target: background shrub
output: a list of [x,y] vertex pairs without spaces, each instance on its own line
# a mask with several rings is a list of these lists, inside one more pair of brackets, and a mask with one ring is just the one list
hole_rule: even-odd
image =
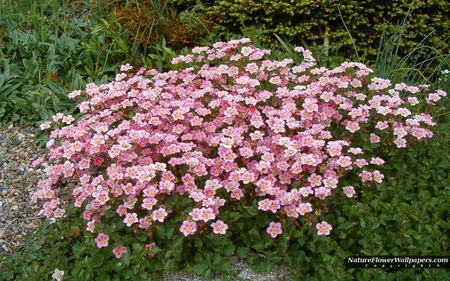
[[130,45],[135,45],[139,44],[149,48],[164,38],[167,43],[172,45],[177,49],[181,49],[184,47],[192,47],[200,44],[201,40],[209,33],[212,28],[211,25],[204,14],[198,13],[194,10],[185,10],[178,13],[168,5],[168,1],[142,1],[142,3],[138,1],[134,3],[128,3],[120,5],[113,10],[109,16],[113,20],[115,20],[131,33],[130,40]]
[[[214,1],[202,0],[203,7],[206,12],[218,25],[217,31],[223,36],[232,33],[240,34],[243,27],[256,27],[262,31],[261,40],[272,45],[277,44],[276,34],[295,45],[306,45],[322,44],[329,41],[330,50],[339,50],[341,54],[348,58],[356,59],[351,39],[345,26],[347,26],[362,59],[373,64],[378,49],[379,39],[385,30],[390,35],[396,30],[398,24],[409,14],[410,10],[414,9],[413,14],[408,17],[407,25],[413,27],[405,31],[399,55],[404,55],[412,51],[416,45],[433,32],[427,39],[428,44],[438,46],[450,35],[449,28],[449,1],[403,1],[395,0],[379,2],[373,1],[340,1],[336,0],[314,1],[296,1],[284,0],[280,1],[266,0],[261,1],[245,0],[238,0]],[[175,4],[183,8],[192,5],[195,1],[189,0],[174,0]]]

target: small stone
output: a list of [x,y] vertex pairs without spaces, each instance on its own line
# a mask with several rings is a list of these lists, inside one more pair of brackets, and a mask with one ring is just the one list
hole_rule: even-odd
[[33,223],[29,223],[24,226],[27,228],[33,229],[37,227],[35,223],[31,222]]

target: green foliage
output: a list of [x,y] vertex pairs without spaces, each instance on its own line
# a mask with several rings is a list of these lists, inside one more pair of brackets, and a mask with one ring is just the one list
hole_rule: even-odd
[[4,1],[3,22],[5,29],[2,39],[2,46],[0,54],[0,93],[0,124],[11,122],[22,121],[34,124],[48,119],[57,112],[75,113],[77,110],[73,101],[67,98],[68,93],[76,89],[83,89],[88,82],[105,83],[114,77],[119,65],[126,58],[123,54],[127,52],[127,47],[120,38],[121,31],[114,32],[105,29],[103,25],[90,26],[88,20],[78,14],[82,7],[72,5],[68,7],[68,2],[64,1],[63,9],[54,8],[57,3],[51,2],[39,5],[32,1],[22,1],[27,4],[20,7],[29,10],[25,13],[21,10],[17,11],[11,1]]

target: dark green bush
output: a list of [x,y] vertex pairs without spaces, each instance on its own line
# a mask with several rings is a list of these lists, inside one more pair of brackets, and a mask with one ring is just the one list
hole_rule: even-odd
[[[362,60],[373,62],[378,49],[379,40],[385,30],[389,34],[393,34],[398,25],[408,14],[407,25],[411,27],[404,32],[400,55],[404,55],[412,51],[415,46],[431,33],[427,40],[430,45],[439,45],[446,38],[450,36],[449,26],[450,2],[441,0],[437,1],[405,1],[395,0],[382,2],[367,0],[363,1],[335,0],[312,1],[270,0],[220,0],[216,1],[202,0],[203,8],[219,26],[217,31],[223,36],[229,33],[235,33],[240,34],[243,27],[254,27],[262,30],[261,40],[271,44],[277,44],[276,34],[295,45],[329,44],[330,50],[338,50],[348,58],[356,58],[349,32],[350,32]],[[193,0],[173,0],[177,5],[185,7],[193,4]],[[411,9],[415,9],[410,16]]]

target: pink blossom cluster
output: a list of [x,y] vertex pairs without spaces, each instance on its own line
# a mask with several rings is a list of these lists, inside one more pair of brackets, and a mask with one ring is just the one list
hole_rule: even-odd
[[[166,200],[173,194],[179,194],[193,201],[195,208],[186,211],[185,220],[178,229],[186,236],[196,233],[199,226],[209,225],[214,234],[225,234],[228,227],[220,218],[220,211],[227,201],[238,201],[247,196],[257,198],[259,211],[282,214],[295,219],[313,212],[311,199],[323,200],[332,195],[353,197],[356,191],[354,186],[339,186],[339,180],[347,170],[357,169],[362,182],[380,183],[384,176],[375,168],[385,162],[376,155],[365,155],[362,148],[352,144],[352,138],[368,128],[367,142],[375,143],[383,141],[394,143],[398,148],[405,147],[411,140],[429,138],[434,134],[426,127],[434,125],[432,117],[424,113],[414,113],[420,101],[417,97],[401,98],[402,93],[426,92],[426,86],[391,85],[389,80],[371,77],[372,70],[361,63],[347,62],[334,69],[318,68],[309,51],[297,46],[295,50],[304,57],[301,63],[295,64],[293,58],[279,61],[267,59],[271,51],[259,49],[250,44],[248,39],[217,43],[212,47],[195,47],[191,54],[173,59],[172,64],[179,66],[179,71],[161,72],[143,69],[133,74],[129,65],[124,65],[114,81],[103,85],[88,84],[85,91],[74,91],[69,96],[80,101],[78,105],[83,117],[75,123],[73,117],[56,114],[51,122],[43,123],[41,129],[52,129],[48,158],[52,164],[47,168],[48,178],[39,182],[40,189],[32,198],[45,200],[44,213],[46,217],[62,217],[65,211],[60,207],[57,184],[60,179],[72,179],[78,184],[72,191],[75,206],[83,208],[88,230],[95,233],[95,223],[103,221],[106,210],[112,209],[130,228],[148,230],[155,224],[163,223],[171,217],[180,215],[167,208]],[[281,224],[272,222],[266,231],[274,238],[282,232]],[[317,226],[319,235],[328,235],[332,227],[325,222]],[[436,102],[446,92],[438,91],[428,95],[427,102]],[[108,240],[102,235],[97,242],[99,247],[105,246]],[[125,252],[125,248],[116,248],[115,255],[120,256]],[[339,127],[345,129],[342,134],[336,135],[333,130]]]

